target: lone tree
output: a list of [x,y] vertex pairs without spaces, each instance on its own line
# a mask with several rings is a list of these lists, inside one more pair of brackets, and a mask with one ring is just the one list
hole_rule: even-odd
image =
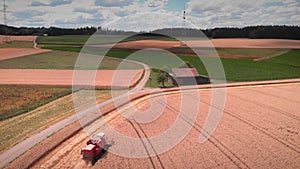
[[167,73],[165,71],[161,70],[160,70],[157,76],[157,81],[158,83],[162,83],[162,87],[165,87],[165,82],[167,81],[168,77]]

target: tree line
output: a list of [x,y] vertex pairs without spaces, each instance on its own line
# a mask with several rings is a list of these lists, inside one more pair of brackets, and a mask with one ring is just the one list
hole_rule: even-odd
[[[285,39],[295,39],[300,40],[300,26],[249,26],[251,27],[237,28],[226,28],[204,29],[178,28],[168,28],[151,31],[150,33],[155,34],[160,34],[167,35],[173,37],[196,37],[201,38],[201,36],[211,38],[245,38],[262,39],[266,38]],[[124,35],[131,35],[135,32],[128,32],[120,30],[112,30],[107,28],[97,27],[93,27],[69,28],[64,28],[52,27],[48,28],[42,27],[35,28],[19,27],[19,28],[11,26],[0,25],[0,35],[36,35],[40,36],[46,34],[50,36],[69,35],[91,35],[95,33],[103,34]],[[138,32],[141,33],[146,33],[144,32]]]
[[156,30],[151,33],[153,33],[164,34],[173,37],[200,37],[216,38],[241,38],[264,39],[268,39],[272,38],[277,39],[293,39],[300,40],[300,27],[298,26],[250,26],[252,27],[238,28],[223,28],[207,29],[203,30],[199,29],[181,28],[169,28]]
[[92,35],[97,32],[97,33],[102,34],[110,34],[114,35],[115,34],[120,34],[118,35],[133,33],[131,32],[127,32],[119,30],[112,30],[107,28],[97,27],[92,27],[86,26],[88,27],[74,28],[64,28],[52,27],[48,28],[42,27],[35,28],[21,27],[17,28],[17,27],[10,26],[0,25],[0,34],[3,35],[18,35],[22,36],[27,35],[32,35],[41,36],[46,34],[50,36],[72,35]]

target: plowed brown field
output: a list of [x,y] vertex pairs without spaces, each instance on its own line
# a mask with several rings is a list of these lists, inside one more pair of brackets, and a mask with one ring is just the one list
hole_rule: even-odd
[[21,57],[29,55],[37,54],[40,53],[49,52],[50,50],[34,48],[0,48],[0,60],[10,59],[12,58]]
[[[37,36],[10,36],[12,35],[8,36],[9,40],[12,41],[28,41],[32,42],[36,40]],[[0,35],[0,39],[1,39],[0,43],[4,42],[2,40],[2,39],[6,39],[6,36],[2,35]]]
[[[212,47],[217,48],[266,48],[289,49],[300,49],[300,42],[299,40],[295,40],[273,39],[241,39],[235,38],[237,39],[219,39],[205,40],[201,40],[183,41],[190,47],[196,47],[194,48],[201,47],[208,48]],[[137,41],[133,41],[120,43],[115,46],[115,47],[122,48],[141,49],[146,48],[162,48],[160,49],[178,47],[181,45],[181,42],[176,41],[172,41],[150,40],[139,40]],[[112,46],[108,44],[106,45],[100,45],[98,46],[107,47],[112,47]]]
[[[250,87],[235,87],[227,89],[227,97],[226,104],[222,119],[217,129],[205,144],[199,144],[198,139],[201,134],[202,128],[210,108],[211,90],[195,90],[183,93],[191,107],[194,103],[200,103],[199,113],[195,124],[192,124],[186,113],[180,113],[181,97],[178,93],[152,98],[152,103],[150,104],[149,99],[139,101],[135,104],[135,108],[141,112],[129,110],[124,110],[120,112],[113,112],[105,116],[111,126],[118,131],[126,135],[138,138],[147,138],[158,135],[171,126],[178,117],[181,121],[181,125],[193,127],[191,131],[180,143],[170,150],[161,154],[157,154],[153,157],[135,159],[118,156],[108,152],[107,154],[96,162],[94,166],[87,162],[81,159],[80,150],[84,147],[88,137],[83,130],[69,139],[48,154],[34,165],[33,168],[300,168],[300,116],[299,112],[300,102],[300,83],[269,85]],[[167,104],[166,108],[161,116],[151,123],[143,124],[128,120],[118,113],[127,114],[132,120],[138,115],[156,114],[158,109],[162,107],[165,100]],[[134,150],[128,145],[129,152],[139,151],[144,152],[157,152],[157,147],[148,140],[146,143],[141,139],[138,149]],[[105,131],[106,129],[100,126],[102,120],[97,120],[91,127],[100,127],[98,131]],[[109,149],[114,150],[118,144],[122,144],[122,140],[115,139],[115,144]],[[193,94],[200,93],[200,100],[196,99]],[[108,132],[106,137],[111,138],[115,137]],[[220,106],[214,106],[213,109],[220,109]],[[154,108],[147,111],[151,104]]]
[[[0,74],[1,84],[11,84],[34,85],[42,85],[65,86],[72,86],[72,84],[82,86],[89,86],[95,84],[96,87],[108,87],[112,86],[119,87],[127,87],[135,85],[142,76],[143,74],[143,70],[102,70],[96,71],[96,76],[86,76],[95,74],[95,71],[83,70],[76,70],[78,71],[70,70],[56,70],[34,69],[1,69]],[[76,73],[77,80],[73,79],[73,74]]]

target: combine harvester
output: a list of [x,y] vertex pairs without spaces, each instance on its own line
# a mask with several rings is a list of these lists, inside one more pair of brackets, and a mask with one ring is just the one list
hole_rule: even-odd
[[84,160],[92,161],[92,163],[96,162],[102,152],[106,151],[106,148],[109,146],[106,144],[105,133],[101,132],[97,134],[91,139],[86,142],[87,146],[81,150],[81,153]]

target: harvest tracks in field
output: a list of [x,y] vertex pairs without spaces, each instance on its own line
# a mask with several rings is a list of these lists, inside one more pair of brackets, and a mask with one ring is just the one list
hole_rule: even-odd
[[[204,100],[201,101],[200,113],[197,122],[193,125],[187,117],[178,114],[178,106],[172,103],[177,103],[178,99],[176,95],[168,95],[168,104],[165,113],[168,115],[162,115],[157,121],[152,124],[147,125],[124,119],[119,112],[112,112],[108,116],[114,117],[107,121],[119,131],[128,134],[133,137],[140,138],[141,142],[140,147],[146,151],[155,151],[156,147],[148,139],[165,129],[164,125],[170,125],[177,116],[185,121],[184,125],[189,125],[193,127],[191,133],[178,145],[171,150],[162,154],[158,154],[152,157],[137,159],[133,159],[121,157],[109,153],[92,167],[107,167],[116,166],[125,168],[138,167],[165,168],[176,167],[180,168],[185,167],[218,167],[251,168],[271,166],[296,168],[300,166],[299,159],[299,141],[296,133],[299,133],[299,119],[282,113],[281,109],[290,107],[289,112],[298,118],[297,107],[300,103],[287,100],[284,101],[284,105],[281,104],[275,105],[270,102],[277,102],[287,97],[287,95],[277,97],[271,96],[282,93],[283,90],[291,90],[295,92],[299,90],[299,83],[293,83],[284,85],[271,85],[252,87],[234,87],[230,89],[228,97],[229,101],[226,106],[223,118],[218,129],[209,139],[207,143],[201,145],[196,141],[200,134],[205,135],[207,131],[203,131],[202,124],[205,119],[208,110],[210,106],[209,102],[210,94],[210,90],[200,90]],[[54,159],[72,159],[69,161],[63,160],[58,164],[52,162],[51,167],[59,167],[65,165],[70,167],[78,166],[81,156],[72,154],[79,151],[80,147],[74,146],[72,151],[56,157],[56,152],[61,150],[65,146],[61,145],[54,151],[37,163],[34,167],[48,167],[44,164],[48,161],[47,157],[50,156]],[[139,109],[143,110],[149,105],[142,102],[136,106],[141,106]],[[266,101],[261,103],[252,99],[261,97]],[[257,97],[251,96],[250,103],[247,96],[240,93],[248,93]],[[260,90],[267,90],[267,94],[260,94]],[[73,142],[77,135],[67,141]],[[161,104],[159,99],[154,103]],[[77,146],[83,144],[77,141]],[[217,105],[211,108],[218,109]],[[299,95],[293,97],[299,99]],[[82,131],[80,135],[85,135]],[[116,140],[117,144],[121,140]],[[281,125],[283,129],[278,128]],[[232,104],[236,104],[233,108]],[[146,98],[145,102],[149,101]],[[288,128],[283,127],[288,125]],[[270,91],[272,95],[269,95]]]

